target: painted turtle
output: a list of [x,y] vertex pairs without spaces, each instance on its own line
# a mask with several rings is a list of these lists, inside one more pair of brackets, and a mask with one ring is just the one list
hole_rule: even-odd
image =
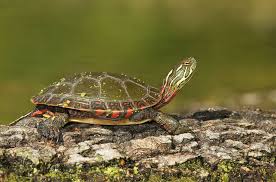
[[180,125],[177,120],[158,110],[163,106],[170,102],[176,94],[191,77],[196,67],[196,61],[193,57],[184,60],[176,67],[168,73],[160,90],[144,83],[138,79],[129,77],[122,74],[104,73],[95,73],[91,72],[76,74],[67,78],[63,78],[59,81],[42,90],[38,95],[33,97],[31,101],[36,105],[36,109],[30,115],[34,117],[42,117],[47,118],[38,124],[38,132],[43,136],[50,139],[55,139],[60,136],[60,129],[69,121],[74,122],[87,123],[103,125],[125,125],[140,124],[148,121],[153,120],[160,124],[170,133],[179,133]]

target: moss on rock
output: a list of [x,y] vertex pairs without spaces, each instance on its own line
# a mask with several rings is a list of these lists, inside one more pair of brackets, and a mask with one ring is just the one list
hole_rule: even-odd
[[220,162],[214,166],[210,165],[201,158],[196,158],[198,159],[188,161],[180,165],[166,168],[162,170],[152,169],[147,169],[143,166],[138,166],[134,163],[130,162],[126,162],[124,166],[120,166],[120,161],[116,160],[109,164],[104,164],[97,166],[73,166],[69,168],[51,169],[46,172],[40,171],[35,168],[31,172],[26,175],[26,171],[22,168],[17,168],[12,172],[7,173],[7,170],[3,168],[0,169],[0,179],[4,181],[27,181],[31,180],[46,181],[86,181],[92,179],[96,181],[147,181],[151,182],[174,181],[178,182],[206,181],[220,181],[224,182],[233,181],[240,181],[243,179],[250,179],[260,181],[275,181],[276,177],[276,168],[267,167],[267,168],[253,166],[249,164],[240,164],[238,161],[236,162],[226,160]]

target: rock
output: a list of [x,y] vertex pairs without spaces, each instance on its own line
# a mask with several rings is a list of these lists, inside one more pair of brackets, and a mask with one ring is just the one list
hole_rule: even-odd
[[185,162],[190,159],[195,159],[193,158],[199,157],[197,155],[188,153],[174,153],[176,154],[162,155],[151,158],[149,158],[142,160],[141,159],[141,163],[147,164],[150,165],[157,165],[158,168],[161,168],[165,166],[171,166],[184,163]]
[[34,165],[38,165],[41,163],[46,163],[50,162],[53,157],[56,153],[54,149],[50,147],[46,146],[45,148],[36,149],[29,147],[19,147],[7,149],[4,154],[12,158],[21,158],[25,160],[30,160]]
[[36,130],[37,129],[27,127],[13,126],[0,126],[0,147],[3,148],[14,147],[23,145],[27,143],[31,143],[37,141],[39,136]]
[[122,146],[123,150],[129,158],[133,159],[133,160],[141,158],[145,158],[145,156],[151,156],[160,153],[166,153],[170,151],[172,143],[172,139],[171,136],[161,136],[157,137],[147,137],[143,139],[139,139],[128,141],[130,142],[125,142]]
[[118,146],[115,144],[109,143],[105,143],[107,144],[94,145],[93,148],[95,151],[95,155],[99,157],[101,157],[102,161],[110,161],[116,159],[122,158],[125,157],[121,154],[120,153],[117,149],[118,149]]
[[195,136],[190,133],[185,133],[181,134],[172,136],[172,138],[174,142],[175,146],[176,145],[180,144],[184,142],[185,143],[195,138]]
[[39,118],[26,118],[11,126],[0,126],[0,181],[5,179],[31,179],[41,181],[76,181],[80,180],[87,181],[91,180],[100,181],[110,180],[117,181],[141,181],[145,179],[171,180],[178,179],[190,179],[196,181],[218,181],[226,179],[233,181],[254,179],[258,181],[265,179],[273,181],[276,177],[276,113],[259,110],[249,110],[233,111],[225,109],[215,109],[211,108],[187,115],[181,115],[175,116],[181,124],[187,127],[187,131],[177,135],[170,135],[154,122],[145,123],[141,125],[123,126],[99,126],[84,124],[71,123],[63,128],[63,142],[58,144],[39,138],[36,128],[36,122],[39,122]]

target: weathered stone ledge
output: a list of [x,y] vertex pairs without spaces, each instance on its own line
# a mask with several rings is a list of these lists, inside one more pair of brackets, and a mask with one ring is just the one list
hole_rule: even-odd
[[174,116],[187,126],[187,132],[177,135],[169,135],[157,124],[153,122],[134,126],[99,126],[73,123],[65,127],[63,133],[63,143],[57,144],[42,140],[37,133],[35,126],[39,118],[29,118],[22,120],[14,126],[0,126],[0,180],[25,180],[29,179],[41,181],[61,180],[68,181],[73,180],[103,181],[107,180],[128,181],[140,181],[147,180],[151,181],[187,180],[193,181],[228,180],[240,181],[245,179],[264,180],[276,180],[276,113],[257,110],[232,111],[224,109],[211,109],[180,116]]

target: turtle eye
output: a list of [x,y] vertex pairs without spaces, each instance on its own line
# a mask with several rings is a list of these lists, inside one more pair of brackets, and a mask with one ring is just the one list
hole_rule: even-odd
[[188,66],[192,63],[189,61],[184,61],[183,64],[184,66]]

